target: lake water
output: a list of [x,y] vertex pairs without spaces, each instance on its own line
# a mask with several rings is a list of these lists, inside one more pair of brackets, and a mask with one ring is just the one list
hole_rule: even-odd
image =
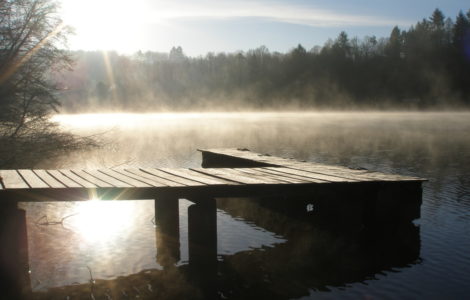
[[[365,239],[337,234],[328,230],[297,222],[281,214],[261,209],[251,202],[236,206],[234,201],[221,202],[217,214],[217,247],[218,255],[217,296],[224,299],[260,298],[285,299],[347,298],[384,299],[462,299],[470,296],[470,113],[236,113],[59,115],[55,118],[66,129],[82,135],[99,134],[103,147],[44,162],[38,168],[90,168],[124,166],[178,167],[200,167],[201,158],[197,148],[247,148],[253,151],[304,160],[428,178],[429,182],[424,183],[421,217],[403,231],[386,233]],[[119,280],[121,297],[164,298],[191,292],[185,284],[177,284],[188,263],[187,236],[187,209],[191,202],[180,199],[180,258],[175,269],[158,280],[163,268],[157,261],[153,201],[93,201],[77,203],[23,203],[28,215],[29,250],[32,288],[45,298],[68,296],[66,286],[89,286],[93,280]],[[106,299],[112,292],[104,290],[93,295],[96,299]],[[48,221],[64,221],[57,225],[43,225]],[[166,292],[157,293],[158,287]],[[82,294],[90,295],[86,289]]]

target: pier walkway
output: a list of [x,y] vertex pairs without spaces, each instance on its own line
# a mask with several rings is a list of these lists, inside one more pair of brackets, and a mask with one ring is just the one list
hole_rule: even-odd
[[302,218],[317,217],[364,226],[401,220],[407,222],[419,217],[422,191],[422,178],[376,172],[295,160],[260,154],[243,149],[199,149],[202,154],[202,168],[129,168],[38,170],[0,170],[0,282],[13,298],[30,294],[27,235],[26,230],[26,212],[17,206],[18,202],[83,201],[92,199],[109,200],[128,200],[155,199],[155,218],[157,226],[157,252],[160,256],[160,264],[164,266],[174,265],[179,258],[179,216],[178,199],[184,198],[196,203],[188,208],[189,244],[189,266],[196,270],[216,268],[217,260],[216,198],[261,198],[265,205]]
[[144,196],[167,195],[171,194],[178,197],[193,196],[199,193],[208,193],[215,197],[256,196],[284,192],[302,192],[307,188],[322,185],[336,186],[341,185],[370,184],[384,183],[419,184],[424,179],[415,177],[387,174],[365,170],[358,170],[337,166],[306,162],[260,154],[245,150],[231,149],[217,149],[213,150],[201,150],[203,157],[203,168],[194,168],[188,169],[150,168],[98,169],[93,170],[79,169],[45,170],[0,170],[0,205],[8,201],[40,202],[45,201],[66,201],[87,200],[91,197],[106,200],[131,199],[148,199]]

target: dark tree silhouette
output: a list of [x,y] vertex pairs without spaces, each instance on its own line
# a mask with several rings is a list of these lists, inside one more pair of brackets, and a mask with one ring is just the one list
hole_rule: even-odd
[[47,0],[11,0],[0,2],[0,154],[0,166],[27,165],[65,150],[81,147],[85,141],[68,134],[60,132],[56,124],[52,123],[49,118],[52,112],[56,111],[59,105],[56,95],[56,88],[49,75],[69,67],[72,61],[65,51],[60,48],[66,41],[68,28],[64,27],[56,12],[57,7],[55,3]]

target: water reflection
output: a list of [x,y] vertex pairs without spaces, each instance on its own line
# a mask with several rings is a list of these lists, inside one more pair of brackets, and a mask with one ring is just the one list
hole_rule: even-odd
[[[45,203],[21,203],[27,209],[28,232],[30,256],[31,279],[33,290],[38,291],[58,286],[87,283],[90,279],[89,266],[95,279],[111,279],[151,269],[160,270],[167,265],[164,252],[169,250],[174,252],[174,246],[167,247],[168,239],[160,239],[159,232],[154,223],[155,209],[153,200],[125,201],[97,201],[66,203],[55,202]],[[269,248],[286,240],[253,224],[246,223],[243,219],[236,219],[221,210],[217,210],[218,237],[217,252],[228,255],[265,246]],[[171,263],[176,262],[178,266],[187,265],[189,261],[188,244],[188,209],[193,203],[182,198],[179,202],[179,245],[177,258]],[[41,218],[46,215],[53,225],[38,225],[45,222]],[[63,224],[55,223],[64,219]]]
[[293,217],[288,213],[266,208],[262,201],[255,199],[247,199],[243,202],[238,199],[219,199],[219,206],[234,216],[240,216],[285,237],[287,242],[272,248],[264,248],[247,251],[224,257],[223,262],[219,266],[220,293],[231,299],[257,299],[261,298],[278,299],[290,299],[309,295],[313,291],[330,291],[335,287],[345,287],[352,283],[363,282],[385,272],[411,266],[420,262],[420,251],[421,247],[419,227],[411,223],[389,224],[391,226],[366,228],[360,227],[339,227],[334,225],[342,220],[330,220],[330,224],[319,226],[315,219]]
[[110,205],[104,201],[95,199],[85,202],[76,203],[74,212],[64,223],[64,227],[68,228],[76,233],[80,234],[84,242],[89,243],[109,243],[118,236],[122,236],[132,225],[133,218],[136,211],[135,207],[136,205],[135,201],[127,201]]
[[[469,293],[470,262],[469,247],[470,209],[470,113],[374,113],[202,114],[194,115],[178,114],[161,117],[157,114],[100,117],[64,116],[61,121],[63,125],[80,134],[104,133],[101,137],[108,142],[103,148],[46,162],[37,167],[49,168],[62,167],[109,167],[121,164],[154,167],[200,167],[201,159],[195,148],[228,147],[245,147],[258,152],[321,162],[429,178],[430,182],[424,185],[423,202],[419,228],[412,227],[377,235],[341,234],[321,228],[304,225],[262,209],[258,215],[250,217],[248,210],[226,205],[219,207],[217,218],[218,226],[218,289],[228,298],[242,298],[241,291],[249,295],[271,294],[274,298],[304,297],[311,298],[322,296],[336,298],[465,298]],[[106,298],[107,289],[117,292],[115,299],[123,298],[122,289],[131,297],[138,295],[133,286],[150,299],[167,296],[174,299],[187,298],[198,293],[185,276],[189,259],[188,249],[187,209],[191,202],[180,201],[180,259],[175,269],[165,269],[157,260],[157,239],[153,222],[154,201],[137,202],[133,228],[113,237],[121,243],[109,242],[107,247],[83,247],[83,235],[59,226],[36,226],[33,222],[47,213],[50,220],[58,220],[74,212],[74,204],[27,204],[32,286],[38,291],[67,285],[65,290],[53,289],[50,295],[73,295],[71,284],[78,283],[76,296],[90,290],[88,265],[93,270],[98,298]],[[92,119],[104,121],[93,123]]]
[[[224,239],[222,235],[215,235],[216,227],[214,202],[187,203],[189,240],[183,246],[189,248],[189,264],[168,263],[167,254],[174,258],[175,244],[171,238],[158,238],[158,235],[169,234],[172,229],[159,232],[159,228],[169,226],[173,223],[170,219],[157,221],[157,259],[164,267],[146,270],[130,275],[109,280],[96,279],[89,268],[89,277],[94,280],[87,283],[51,288],[46,292],[36,292],[35,297],[41,299],[75,297],[84,298],[91,297],[95,299],[103,298],[122,299],[134,298],[149,299],[175,299],[175,297],[189,299],[289,299],[308,295],[312,290],[327,291],[332,287],[342,287],[350,283],[359,282],[373,278],[384,271],[407,267],[419,262],[420,248],[420,239],[419,228],[410,223],[400,224],[378,230],[365,230],[361,228],[339,232],[319,227],[309,220],[300,221],[288,215],[264,207],[255,199],[217,199],[218,206],[234,218],[259,225],[285,238],[283,242],[276,245],[263,246],[234,253],[221,255],[216,250],[217,239]],[[167,220],[170,224],[163,224]]]

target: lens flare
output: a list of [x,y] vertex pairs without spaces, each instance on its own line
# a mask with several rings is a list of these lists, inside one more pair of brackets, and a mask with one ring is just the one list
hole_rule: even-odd
[[93,199],[85,202],[76,203],[76,215],[70,217],[67,223],[74,231],[79,233],[86,242],[93,243],[105,243],[112,240],[118,236],[129,230],[129,224],[132,224],[135,208],[135,203],[132,201],[102,201],[97,199]]

